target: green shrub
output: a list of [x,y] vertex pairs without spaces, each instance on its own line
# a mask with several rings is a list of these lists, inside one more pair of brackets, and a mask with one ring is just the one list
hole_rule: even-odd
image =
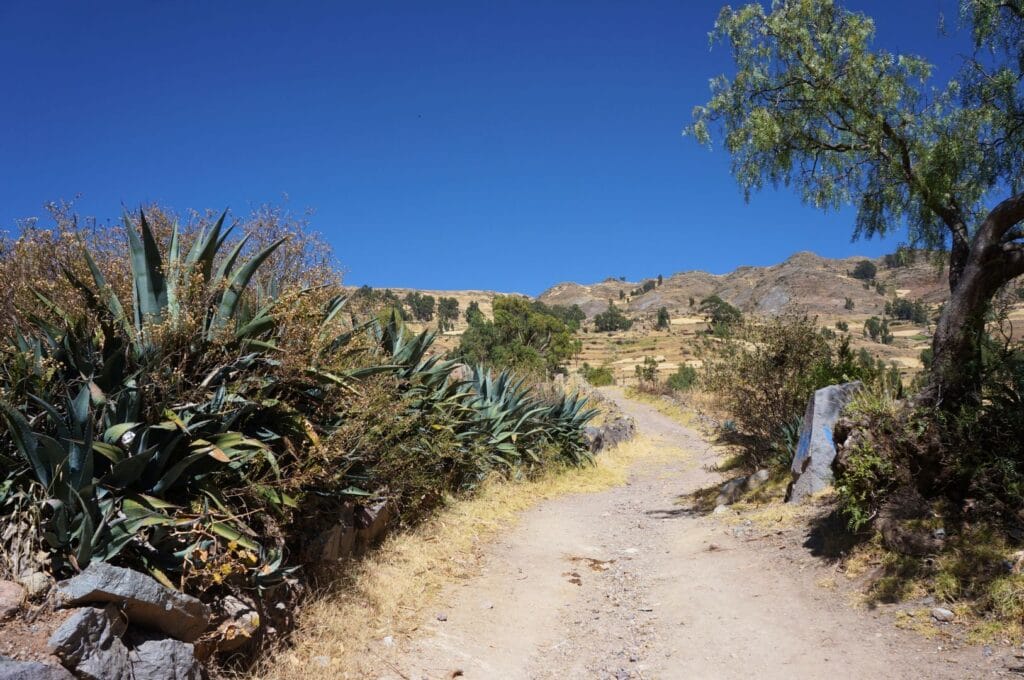
[[585,361],[581,369],[581,373],[587,382],[596,387],[614,385],[614,376],[612,371],[608,366],[594,367],[591,366]]
[[610,300],[609,305],[605,312],[598,314],[594,319],[595,329],[600,332],[609,332],[629,330],[632,325],[632,321],[625,316]]
[[676,372],[669,376],[666,382],[667,386],[673,390],[678,391],[688,391],[694,387],[698,378],[698,371],[693,367],[682,363],[678,368]]
[[670,315],[666,307],[660,307],[657,313],[656,329],[665,330],[670,327],[671,319]]
[[854,278],[867,281],[875,279],[877,274],[877,267],[871,260],[860,260],[857,264],[850,275]]

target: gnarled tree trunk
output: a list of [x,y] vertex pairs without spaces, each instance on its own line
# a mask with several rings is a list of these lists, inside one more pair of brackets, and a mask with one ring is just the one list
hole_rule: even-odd
[[933,341],[933,364],[929,382],[918,398],[921,403],[950,410],[980,398],[981,376],[981,340],[985,330],[985,313],[992,298],[1005,284],[1024,273],[1024,235],[1018,227],[1024,218],[1024,192],[1002,202],[987,215],[969,243],[969,249],[963,249],[964,242],[954,244],[954,251],[951,255],[950,279],[951,295],[941,315]]

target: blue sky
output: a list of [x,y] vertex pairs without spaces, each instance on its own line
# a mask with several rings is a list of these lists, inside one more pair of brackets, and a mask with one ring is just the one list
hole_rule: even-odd
[[[706,102],[709,77],[729,69],[724,48],[709,50],[707,37],[721,2],[390,2],[234,1],[18,2],[0,4],[0,227],[11,230],[19,218],[42,215],[45,202],[78,196],[77,211],[106,221],[117,219],[122,206],[156,201],[177,209],[230,207],[237,214],[264,202],[284,203],[296,212],[314,209],[313,226],[331,242],[350,283],[382,287],[479,288],[536,293],[561,280],[592,281],[620,275],[633,279],[691,269],[725,272],[741,264],[770,265],[801,249],[836,256],[890,252],[900,239],[851,243],[852,212],[822,214],[784,190],[763,192],[746,205],[730,174],[728,157],[680,136],[694,105]],[[937,30],[940,11],[955,20],[954,0],[849,0],[848,5],[876,17],[879,45],[948,60],[954,48]]]

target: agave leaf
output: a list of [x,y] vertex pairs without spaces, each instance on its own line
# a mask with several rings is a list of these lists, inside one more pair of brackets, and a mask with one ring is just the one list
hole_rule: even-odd
[[275,250],[288,239],[282,238],[273,243],[256,255],[234,272],[223,293],[218,311],[215,317],[214,327],[223,327],[230,319],[234,318],[241,297],[252,277],[258,269]]
[[167,305],[167,289],[161,259],[155,238],[148,224],[144,212],[140,210],[140,225],[141,237],[125,214],[126,231],[128,235],[135,299],[135,320],[137,329],[141,330],[143,323],[160,320]]
[[185,261],[186,276],[190,278],[194,268],[198,266],[204,282],[209,283],[211,279],[212,268],[216,253],[232,229],[230,228],[221,233],[226,216],[228,210],[224,210],[209,232],[203,231],[194,243]]
[[117,296],[105,280],[105,278],[86,247],[82,247],[82,254],[89,268],[97,287],[99,296],[103,299],[110,313],[116,322],[122,325],[128,337],[132,337],[132,327]]
[[37,480],[45,487],[49,487],[52,480],[52,470],[43,459],[38,449],[38,438],[28,422],[20,412],[5,401],[0,401],[0,412],[7,426],[8,431],[18,450],[34,470]]

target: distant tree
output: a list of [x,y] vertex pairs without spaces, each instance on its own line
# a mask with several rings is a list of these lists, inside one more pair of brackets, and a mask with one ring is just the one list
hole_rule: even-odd
[[850,297],[846,297],[844,304],[844,309],[850,311],[854,310],[855,306],[854,300]]
[[857,264],[850,275],[854,278],[862,280],[873,280],[876,278],[877,268],[875,264],[869,260],[860,260]]
[[645,356],[642,364],[638,364],[635,368],[635,374],[641,384],[652,384],[656,383],[657,377],[658,362],[653,357]]
[[438,326],[440,331],[443,332],[453,329],[455,320],[459,317],[459,304],[457,299],[453,297],[440,297],[437,303]]
[[843,332],[847,332],[849,329],[849,324],[845,321],[841,320],[837,321],[835,325],[837,329]]
[[672,389],[678,391],[685,391],[690,389],[697,383],[698,375],[697,371],[694,367],[684,364],[680,364],[677,370],[674,374],[670,375],[666,382],[667,386]]
[[667,330],[670,326],[671,320],[669,312],[666,307],[660,307],[657,313],[657,317],[656,328],[660,330]]
[[625,299],[626,295],[624,291],[620,289],[619,294],[619,299],[620,301]]
[[655,280],[647,280],[642,283],[641,290],[641,294],[654,290],[657,284]]
[[864,327],[864,334],[874,341],[884,344],[891,344],[894,338],[890,330],[888,319],[873,316],[866,321]]
[[836,2],[803,0],[722,8],[712,38],[728,43],[734,63],[730,75],[713,78],[711,101],[696,108],[690,133],[708,143],[712,126],[719,126],[733,160],[733,173],[747,194],[766,185],[794,187],[808,203],[829,208],[851,203],[857,207],[855,235],[883,235],[897,228],[907,228],[914,242],[948,250],[949,298],[934,334],[932,371],[916,403],[954,411],[981,398],[986,311],[991,299],[1005,284],[1024,273],[1024,199],[1020,179],[1024,174],[1024,10],[1021,0],[960,0],[960,18],[969,27],[974,49],[960,51],[961,70],[944,83],[934,81],[943,72],[921,57],[876,48],[873,20]]
[[549,315],[559,319],[573,332],[578,331],[582,323],[586,318],[586,314],[578,304],[574,304],[570,306],[558,305],[548,305],[538,300],[531,303],[535,311],[539,313]]
[[722,299],[717,295],[712,295],[702,300],[700,304],[699,310],[704,316],[706,321],[712,330],[724,330],[742,320],[742,314],[740,310]]
[[595,329],[600,332],[607,332],[623,330],[628,330],[632,325],[632,321],[625,316],[613,303],[609,301],[609,305],[606,311],[595,316],[594,321]]
[[480,321],[484,319],[484,316],[477,301],[471,301],[465,311],[465,319],[468,324],[472,324],[476,321]]
[[414,319],[423,322],[428,322],[433,319],[436,302],[434,296],[422,294],[418,291],[412,291],[407,294],[405,298],[405,303],[409,308]]
[[916,254],[913,249],[905,245],[899,245],[895,253],[885,255],[883,259],[885,266],[890,269],[907,267],[913,264],[916,258]]
[[662,274],[658,274],[657,279],[657,286],[661,287],[660,286],[663,284],[663,278]]
[[910,321],[917,324],[926,324],[928,321],[928,306],[921,300],[911,300],[903,298],[897,298],[886,303],[885,310],[886,315],[891,316],[896,319]]
[[694,297],[690,296],[688,299],[689,307],[693,308],[695,306],[696,302]]

